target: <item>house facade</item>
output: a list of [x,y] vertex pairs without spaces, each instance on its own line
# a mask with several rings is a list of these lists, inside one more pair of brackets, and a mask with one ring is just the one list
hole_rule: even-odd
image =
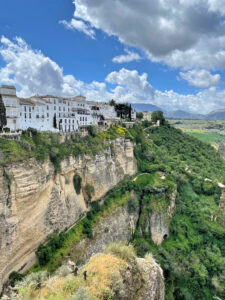
[[12,86],[1,86],[0,91],[6,110],[7,126],[12,131],[21,130],[25,130],[29,128],[33,128],[39,131],[66,132],[71,132],[78,131],[80,128],[89,126],[102,124],[107,125],[119,120],[116,113],[114,106],[111,106],[107,103],[102,103],[87,101],[85,97],[81,96],[70,98],[58,97],[50,95],[41,96],[37,95],[27,98],[21,98],[16,96],[16,88]]

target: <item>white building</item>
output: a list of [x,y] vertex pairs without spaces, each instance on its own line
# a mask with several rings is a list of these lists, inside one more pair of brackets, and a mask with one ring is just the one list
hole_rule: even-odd
[[20,107],[19,100],[16,95],[16,88],[13,86],[1,86],[0,89],[0,93],[2,96],[2,97],[6,110],[7,125],[6,127],[10,128],[11,131],[15,131],[20,128]]
[[0,89],[0,94],[2,94],[3,101],[6,108],[7,125],[4,127],[9,127],[12,132],[19,129],[25,130],[29,128],[33,128],[39,131],[68,132],[73,132],[79,130],[79,128],[93,125],[97,125],[103,120],[111,119],[118,120],[114,107],[109,105],[110,104],[86,101],[86,98],[82,96],[78,96],[73,98],[66,98],[53,96],[49,95],[43,96],[36,95],[29,98],[20,98],[16,96],[16,91],[15,87],[7,86],[2,86]]

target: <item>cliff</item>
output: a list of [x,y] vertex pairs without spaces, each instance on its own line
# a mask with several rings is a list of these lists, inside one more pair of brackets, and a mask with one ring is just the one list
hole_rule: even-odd
[[[88,210],[88,206],[85,188],[87,184],[93,186],[95,192],[91,200],[93,201],[101,199],[105,194],[127,175],[131,176],[136,173],[137,169],[136,162],[133,152],[133,144],[128,140],[121,138],[111,141],[110,147],[94,157],[86,156],[70,157],[61,163],[61,172],[55,176],[53,165],[48,161],[41,163],[32,158],[28,160],[7,165],[0,172],[0,249],[1,253],[0,260],[0,289],[10,273],[13,271],[23,271],[30,267],[35,261],[35,251],[39,244],[44,241],[49,234],[56,230],[61,231],[71,226]],[[76,193],[73,182],[74,175],[78,175],[82,178],[80,195]]]
[[21,295],[26,295],[27,298],[32,299],[87,299],[98,300],[102,299],[145,300],[164,300],[164,280],[162,270],[150,253],[144,258],[140,258],[136,257],[133,247],[120,244],[111,244],[105,248],[103,253],[98,253],[92,256],[88,262],[80,268],[77,269],[75,274],[71,274],[73,270],[71,263],[63,266],[55,273],[53,277],[49,278],[45,272],[37,273],[28,275],[16,288],[18,295],[14,295],[15,299],[21,299]]

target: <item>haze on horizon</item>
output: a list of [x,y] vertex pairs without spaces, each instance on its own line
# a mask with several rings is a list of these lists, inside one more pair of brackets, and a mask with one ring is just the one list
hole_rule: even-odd
[[225,108],[225,86],[224,82],[225,74],[225,2],[221,0],[135,0],[128,1],[120,0],[74,0],[56,1],[3,0],[1,4],[0,19],[0,84],[16,85],[19,96],[27,97],[36,94],[52,94],[62,96],[74,96],[80,94],[85,95],[88,99],[98,101],[108,101],[113,98],[118,102],[143,103],[150,103],[158,106],[166,110],[184,110],[197,113],[207,113],[213,110]]

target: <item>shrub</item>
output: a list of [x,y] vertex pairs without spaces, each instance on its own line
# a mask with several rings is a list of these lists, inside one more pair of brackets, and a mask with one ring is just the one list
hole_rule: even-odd
[[98,201],[96,201],[91,204],[92,205],[92,209],[93,213],[97,213],[97,212],[101,211],[101,207]]
[[205,181],[202,186],[203,192],[204,194],[209,195],[213,195],[215,191],[215,185],[214,183]]
[[192,182],[193,187],[194,191],[198,194],[201,194],[202,190],[202,184],[201,180],[197,179],[194,179]]
[[90,136],[95,137],[97,136],[98,132],[98,127],[96,126],[89,126],[88,128],[88,132]]
[[15,272],[13,272],[9,275],[10,285],[12,287],[14,287],[16,283],[22,280],[24,276],[22,276],[24,275],[17,272],[13,271]]
[[87,235],[87,237],[91,239],[93,237],[93,233],[90,221],[86,220],[84,220],[83,225],[83,227],[82,232]]
[[64,277],[70,274],[71,272],[71,270],[68,266],[64,265],[59,268],[58,269],[55,273],[55,275],[59,276],[60,277]]
[[92,185],[88,184],[86,184],[84,188],[84,190],[87,196],[87,200],[90,201],[91,201],[92,197],[95,193],[94,187]]
[[112,243],[105,247],[104,249],[104,253],[108,254],[110,253],[128,262],[129,263],[131,263],[135,261],[136,254],[135,253],[134,247],[132,245],[128,245],[128,246],[123,242],[119,242],[121,243]]
[[36,283],[34,284],[39,284],[48,279],[48,275],[47,271],[39,271],[41,272],[32,273],[28,274],[23,280],[21,283],[22,286],[27,285],[28,285],[32,282]]
[[80,287],[72,297],[71,300],[98,300],[98,298],[90,294],[88,288]]
[[79,196],[80,193],[81,187],[82,178],[77,174],[75,174],[73,178],[74,187],[76,192]]
[[9,133],[10,132],[10,128],[6,127],[4,129],[5,133]]
[[138,200],[133,197],[131,197],[128,201],[128,212],[131,214],[137,212],[139,205]]

